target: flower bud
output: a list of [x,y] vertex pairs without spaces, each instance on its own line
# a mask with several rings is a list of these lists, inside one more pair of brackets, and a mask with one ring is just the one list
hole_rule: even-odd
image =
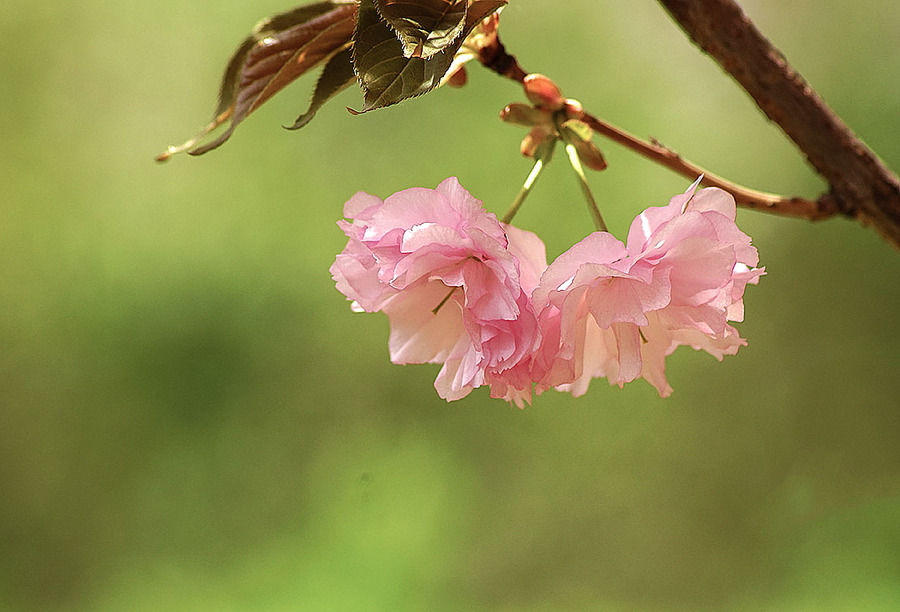
[[564,102],[564,107],[566,115],[569,119],[581,119],[584,115],[584,110],[582,105],[579,101],[572,99],[566,99]]
[[607,163],[599,149],[591,141],[579,141],[573,143],[580,159],[584,167],[597,171],[601,171],[607,168]]
[[565,101],[559,88],[553,81],[544,75],[536,74],[530,74],[524,78],[523,84],[526,96],[532,103],[539,107],[552,111],[557,111],[563,108]]
[[530,158],[534,158],[537,151],[541,144],[551,138],[555,138],[554,132],[548,126],[538,125],[531,130],[522,141],[520,149],[523,155]]
[[451,87],[458,88],[465,86],[468,82],[468,78],[465,66],[461,66],[451,74],[445,78],[446,84]]
[[545,110],[536,108],[526,104],[520,103],[514,103],[509,105],[501,111],[500,117],[502,121],[516,125],[531,126],[543,123],[551,123],[551,116],[549,112]]
[[590,169],[598,171],[603,170],[608,166],[601,152],[593,143],[591,139],[593,132],[587,125],[580,121],[576,120],[569,120],[563,124],[560,131],[561,135],[566,142],[574,146],[579,158],[584,166]]

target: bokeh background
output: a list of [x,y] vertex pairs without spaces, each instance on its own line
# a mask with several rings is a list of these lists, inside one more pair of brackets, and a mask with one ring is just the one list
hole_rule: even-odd
[[[387,320],[379,315],[354,315],[327,272],[344,239],[334,224],[346,199],[358,189],[381,195],[455,176],[493,211],[503,212],[531,167],[517,152],[522,130],[497,121],[502,106],[523,98],[517,87],[474,65],[466,89],[443,89],[393,108],[353,118],[342,107],[359,105],[359,92],[347,91],[298,134],[280,129],[304,110],[313,80],[302,79],[249,118],[225,147],[201,158],[179,157],[157,166],[153,155],[193,134],[209,117],[224,61],[257,19],[290,7],[275,0],[118,2],[4,1],[0,19],[0,610],[112,610],[900,610],[900,254],[854,221],[836,220],[815,224],[740,211],[739,222],[758,247],[769,274],[746,294],[747,320],[738,327],[751,344],[722,363],[683,347],[667,363],[675,394],[664,401],[642,380],[619,389],[598,380],[583,399],[548,392],[524,411],[489,398],[483,389],[452,405],[439,400],[432,387],[436,366],[393,366],[387,361]],[[719,69],[695,49],[654,2],[514,0],[503,15],[503,39],[527,70],[547,73],[592,111],[637,134],[653,136],[704,166],[751,187],[813,197],[824,187],[798,153]],[[895,0],[746,0],[745,9],[842,117],[895,169],[900,167],[900,5]],[[633,215],[682,191],[691,182],[602,141],[611,169],[590,178],[612,229],[622,238]],[[554,257],[592,229],[576,183],[562,160],[549,166],[516,222],[540,233]]]

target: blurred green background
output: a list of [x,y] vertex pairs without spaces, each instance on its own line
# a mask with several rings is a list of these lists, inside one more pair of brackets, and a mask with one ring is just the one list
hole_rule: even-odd
[[[335,225],[345,200],[359,189],[383,196],[410,186],[433,186],[451,174],[496,212],[505,210],[531,166],[517,152],[523,131],[496,120],[503,105],[523,98],[518,88],[473,65],[466,89],[444,89],[394,108],[352,118],[342,107],[359,105],[359,92],[347,91],[298,134],[280,129],[304,110],[313,79],[303,79],[256,112],[223,148],[199,159],[183,156],[157,166],[153,155],[194,133],[208,119],[226,57],[259,18],[291,7],[275,1],[5,2],[0,17],[0,585],[1,610],[897,610],[900,598],[900,255],[869,230],[844,219],[815,224],[740,211],[739,222],[758,247],[769,274],[746,294],[747,320],[738,327],[751,344],[723,363],[683,348],[667,362],[674,395],[664,401],[642,380],[620,390],[598,380],[583,399],[548,392],[522,412],[479,392],[448,405],[431,388],[438,367],[390,365],[385,317],[353,315],[327,270],[345,241]],[[815,197],[824,187],[798,153],[713,63],[696,51],[655,3],[515,0],[503,15],[503,39],[527,70],[545,72],[592,111],[633,132],[655,137],[717,173],[762,190]],[[744,8],[831,105],[894,170],[900,168],[900,6],[894,1],[747,0]],[[690,182],[603,141],[611,169],[590,178],[613,231],[623,238],[631,217],[648,205],[661,205]],[[553,257],[589,232],[591,222],[571,174],[560,159],[541,178],[516,223],[541,233]]]

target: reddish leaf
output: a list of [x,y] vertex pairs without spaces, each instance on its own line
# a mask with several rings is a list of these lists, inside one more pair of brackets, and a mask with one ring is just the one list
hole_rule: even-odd
[[287,128],[293,130],[300,129],[312,120],[318,110],[333,97],[348,86],[356,83],[356,77],[352,65],[352,50],[348,47],[331,58],[326,65],[319,78],[308,110],[297,118],[294,124]]
[[[220,88],[219,103],[212,120],[198,135],[177,147],[170,147],[156,159],[163,162],[177,152],[186,151],[193,155],[203,154],[219,146],[229,138],[239,123],[286,85],[347,48],[353,33],[358,4],[356,0],[330,0],[301,7],[275,16],[260,23],[249,37],[243,41],[229,63]],[[231,123],[226,131],[210,143],[195,148],[196,143],[229,119]]]
[[[372,0],[329,0],[300,7],[264,20],[239,47],[229,62],[220,87],[219,102],[212,120],[197,136],[176,147],[172,146],[156,158],[163,162],[179,151],[198,156],[223,144],[245,118],[288,84],[323,62],[327,64],[318,81],[308,110],[296,120],[291,129],[300,128],[310,121],[321,106],[343,89],[358,80],[366,96],[365,111],[390,105],[431,90],[442,82],[442,78],[456,71],[473,56],[474,50],[460,51],[467,38],[486,19],[506,4],[506,0],[469,0],[463,31],[447,48],[426,60],[420,57],[404,58],[401,42],[378,16]],[[219,137],[206,144],[197,146],[199,142],[230,119],[230,125]],[[360,33],[376,28],[364,37]]]

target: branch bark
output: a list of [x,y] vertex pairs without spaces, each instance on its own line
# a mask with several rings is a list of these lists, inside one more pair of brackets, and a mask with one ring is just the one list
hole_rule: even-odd
[[702,185],[718,187],[730,193],[735,199],[736,203],[742,206],[778,215],[813,220],[822,220],[842,213],[830,194],[825,194],[815,201],[797,197],[789,198],[774,194],[762,192],[739,185],[709,171],[682,157],[676,152],[655,141],[647,142],[617,127],[586,113],[582,119],[592,130],[691,180],[703,174]]
[[854,134],[790,65],[784,57],[759,31],[734,0],[658,0],[664,8],[699,47],[708,54],[744,88],[761,110],[791,138],[813,167],[829,183],[830,191],[818,200],[828,199],[843,215],[854,218],[878,231],[886,241],[900,249],[900,179]]

